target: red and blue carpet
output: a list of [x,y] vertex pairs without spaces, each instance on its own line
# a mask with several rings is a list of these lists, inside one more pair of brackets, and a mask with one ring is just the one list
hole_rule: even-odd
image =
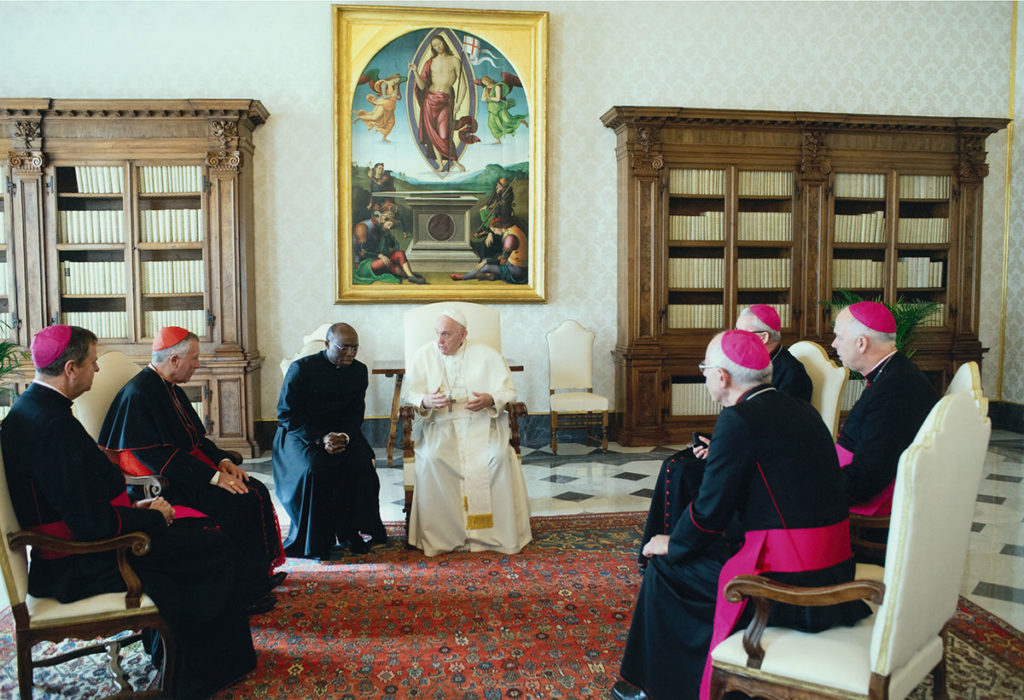
[[[403,537],[367,556],[350,556],[325,564],[288,559],[289,578],[278,593],[280,604],[270,613],[251,620],[259,659],[257,671],[218,698],[478,698],[604,698],[614,681],[639,581],[634,561],[643,515],[635,513],[533,518],[534,542],[518,555],[453,553],[426,560],[418,551],[405,549]],[[952,698],[1024,698],[1024,636],[965,600],[950,625],[949,687]],[[58,667],[36,670],[36,697],[89,698],[111,692],[98,657],[89,657]],[[0,617],[0,690],[4,698],[17,696],[10,611]],[[134,649],[125,663],[137,684],[150,681],[152,672],[143,653]],[[912,696],[917,700],[931,697],[924,685]]]

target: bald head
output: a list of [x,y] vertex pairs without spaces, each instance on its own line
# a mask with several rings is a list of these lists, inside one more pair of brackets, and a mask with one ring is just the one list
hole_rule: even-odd
[[327,358],[338,367],[346,367],[352,364],[358,351],[359,345],[359,340],[355,329],[348,324],[339,322],[331,325],[326,335],[325,344]]

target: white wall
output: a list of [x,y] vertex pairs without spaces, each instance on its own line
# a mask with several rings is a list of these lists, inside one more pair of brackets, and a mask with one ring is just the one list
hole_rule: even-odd
[[[438,6],[550,11],[547,254],[549,304],[502,305],[506,355],[525,361],[527,372],[516,377],[522,397],[533,411],[547,412],[545,333],[570,316],[596,331],[596,391],[614,393],[611,358],[616,322],[616,189],[613,133],[600,125],[599,116],[615,104],[995,117],[1006,116],[1008,107],[1012,5],[1008,2],[758,2],[615,2],[421,3]],[[401,314],[406,305],[335,305],[332,138],[331,8],[328,2],[62,3],[0,2],[8,69],[0,73],[0,96],[69,98],[138,98],[241,97],[261,99],[272,116],[256,133],[256,251],[259,348],[266,357],[259,417],[273,420],[280,381],[278,362],[298,349],[301,336],[327,320],[346,320],[360,331],[362,361],[401,356]],[[998,356],[1006,143],[1005,131],[987,142],[992,174],[986,183],[982,342]],[[1021,193],[1018,177],[1010,338],[1020,347],[1024,289]],[[371,379],[368,415],[388,415],[392,380]],[[1005,399],[1024,402],[1024,367],[1017,355],[1008,365]],[[985,365],[986,391],[996,397],[994,360]]]

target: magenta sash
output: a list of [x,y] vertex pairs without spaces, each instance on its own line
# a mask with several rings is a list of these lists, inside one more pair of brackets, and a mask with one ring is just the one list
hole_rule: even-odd
[[[850,506],[850,512],[862,515],[873,516],[890,515],[892,508],[892,500],[894,492],[895,478],[884,489],[871,498],[864,502]],[[840,467],[844,468],[852,462],[854,454],[836,443],[836,451]]]
[[814,528],[780,529],[749,531],[745,533],[745,540],[741,550],[724,564],[718,580],[718,591],[711,642],[700,688],[700,700],[707,700],[709,696],[711,672],[711,650],[729,636],[744,609],[746,602],[730,603],[723,597],[724,586],[737,575],[747,574],[758,575],[768,572],[795,572],[812,571],[837,565],[851,557],[849,521],[845,519],[832,525]]
[[[66,540],[74,540],[74,536],[65,521],[55,521],[28,528],[32,531]],[[72,556],[71,553],[56,551],[40,547],[34,547],[33,555],[48,560],[57,559]],[[174,515],[175,519],[194,517],[203,518],[208,517],[203,513],[187,506],[173,506]],[[114,506],[130,508],[132,504],[126,490],[110,501],[110,505]]]

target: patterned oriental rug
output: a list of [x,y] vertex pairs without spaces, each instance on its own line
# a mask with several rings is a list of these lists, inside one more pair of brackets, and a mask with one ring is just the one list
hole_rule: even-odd
[[[290,573],[273,612],[251,619],[259,658],[257,670],[237,685],[219,694],[218,698],[369,698],[394,699],[605,698],[615,679],[639,581],[633,559],[642,529],[642,513],[533,517],[534,542],[518,555],[454,553],[426,559],[417,551],[405,549],[402,524],[388,524],[395,541],[367,556],[345,556],[326,564],[289,559],[285,567]],[[975,699],[1024,698],[1024,635],[962,598],[956,616],[949,626],[949,687],[951,697]],[[87,657],[56,668],[37,669],[35,698],[92,698],[114,691],[113,684],[103,684],[104,670],[97,657]],[[0,697],[17,697],[10,609],[0,615]],[[124,663],[137,687],[154,679],[146,656],[136,644]],[[926,682],[911,696],[916,700],[932,697]]]

